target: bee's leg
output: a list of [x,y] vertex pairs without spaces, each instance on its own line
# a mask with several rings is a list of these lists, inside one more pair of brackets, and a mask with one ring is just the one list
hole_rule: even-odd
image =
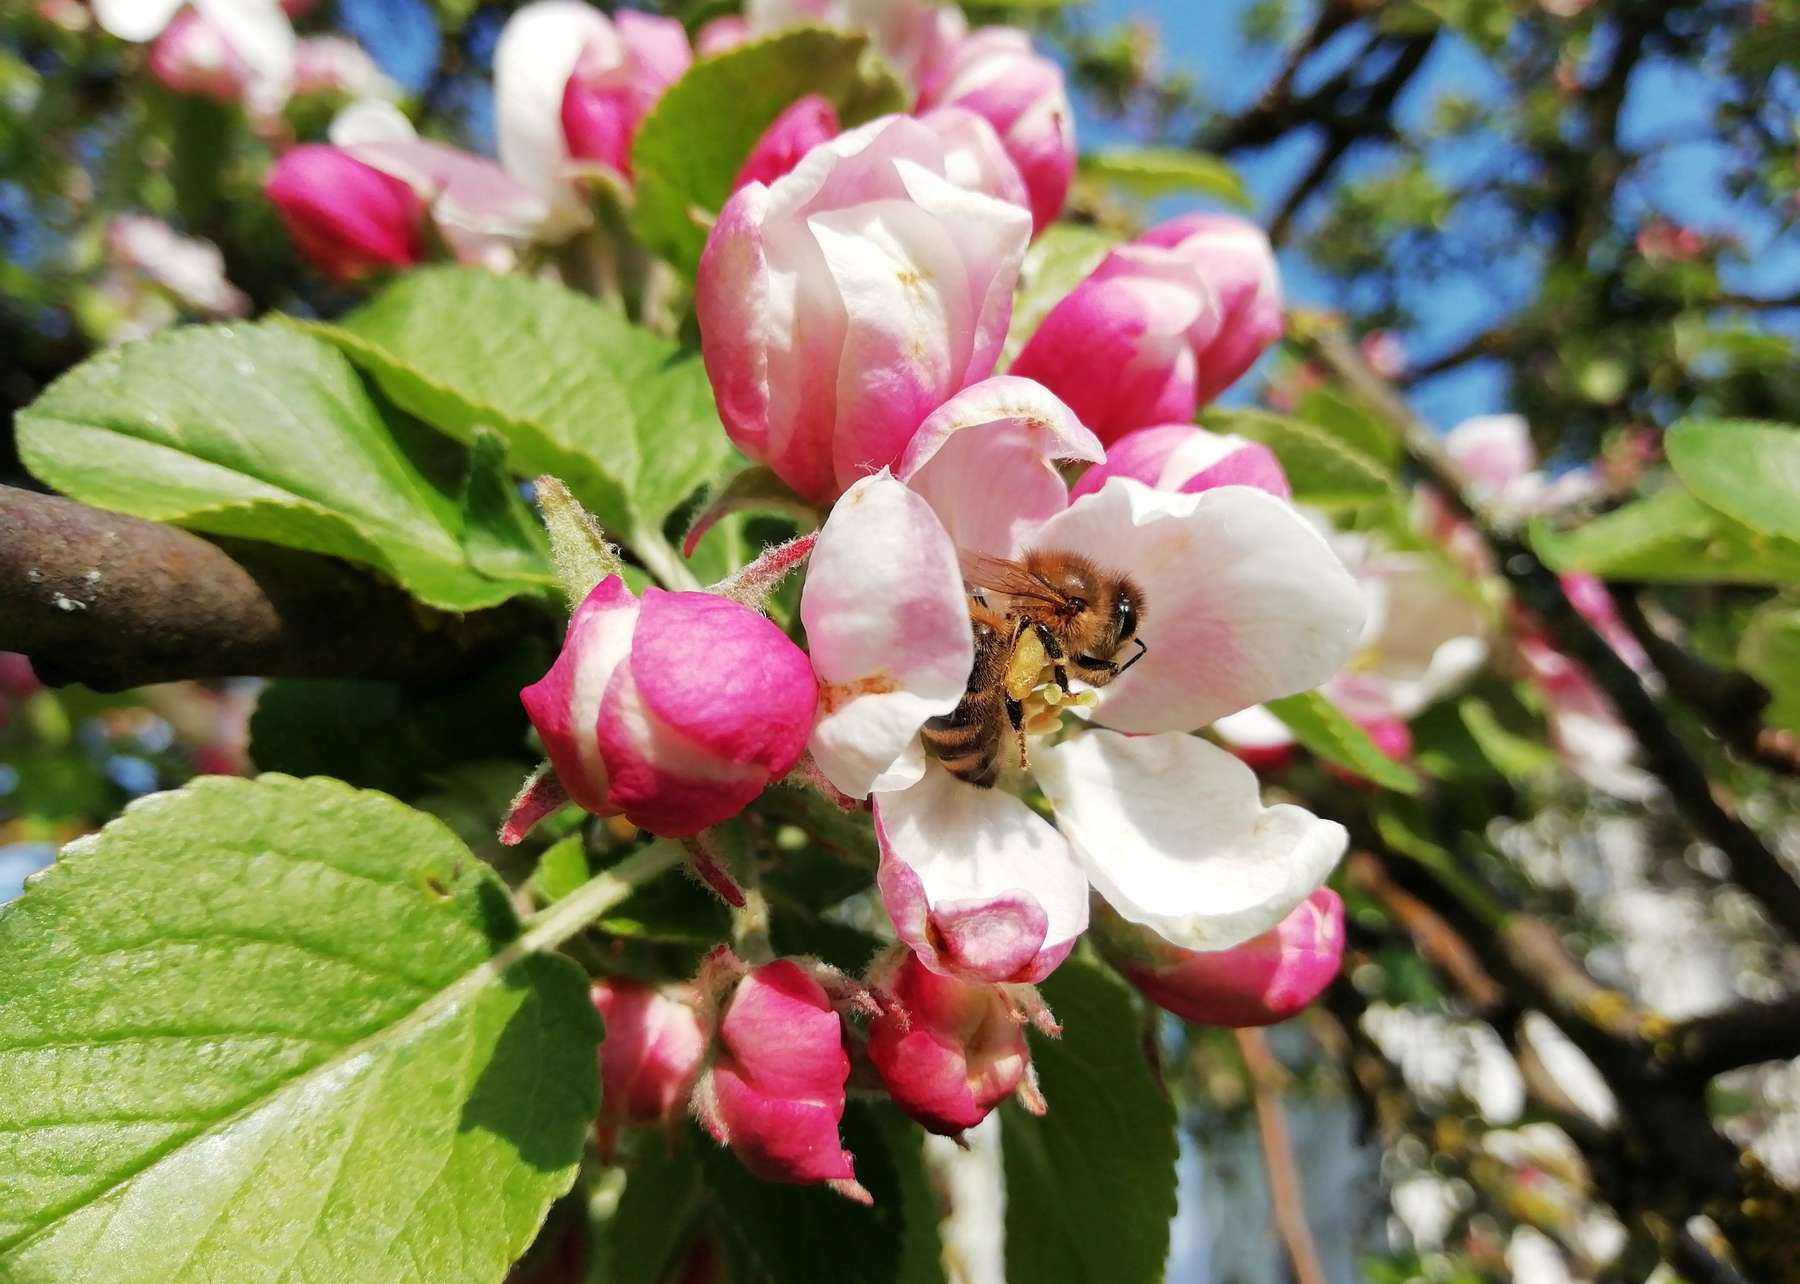
[[1024,728],[1024,703],[1009,696],[1004,696],[1004,703],[1009,722],[1015,735],[1019,752],[1021,769],[1029,769],[1029,759],[1026,734]]
[[1065,663],[1066,656],[1059,641],[1051,630],[1042,623],[1033,622],[1032,625],[1047,654],[1053,662],[1053,680],[1065,695],[1071,694],[1067,669]]

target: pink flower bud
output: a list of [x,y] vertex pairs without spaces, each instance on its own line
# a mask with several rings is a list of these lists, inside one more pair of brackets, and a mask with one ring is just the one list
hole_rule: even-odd
[[1098,490],[1113,477],[1130,477],[1159,490],[1194,493],[1225,485],[1249,485],[1288,500],[1292,492],[1279,461],[1267,447],[1237,436],[1213,433],[1188,423],[1177,423],[1135,430],[1115,440],[1107,449],[1105,461],[1088,469],[1070,491],[1071,500]]
[[720,53],[748,42],[751,37],[746,20],[738,14],[726,14],[708,21],[697,32],[694,43],[694,51],[697,56],[704,57]]
[[686,838],[741,811],[770,781],[784,776],[802,753],[812,725],[818,691],[808,658],[775,625],[753,610],[712,594],[648,589],[640,602],[617,577],[608,577],[591,592],[572,617],[562,651],[544,679],[520,692],[522,702],[545,744],[559,781],[571,798],[599,816],[622,815],[653,834]]
[[1194,215],[1162,225],[1111,254],[1047,314],[1012,367],[1012,373],[1037,380],[1062,397],[1103,441],[1112,441],[1137,427],[1193,420],[1195,409],[1238,378],[1281,332],[1281,300],[1268,240],[1255,225],[1224,215]]
[[692,59],[684,28],[675,20],[623,9],[615,18],[616,38],[589,40],[565,85],[561,105],[561,122],[570,158],[601,162],[625,176],[631,175],[630,148],[638,125],[668,86],[684,72]]
[[240,102],[250,78],[250,69],[231,44],[223,29],[192,9],[184,9],[165,27],[150,49],[149,62],[150,73],[163,85],[176,93],[207,98],[223,104]]
[[959,391],[991,375],[1010,319],[1012,291],[1030,232],[1027,212],[997,196],[966,189],[947,174],[955,151],[935,128],[907,117],[885,117],[815,146],[797,168],[769,185],[753,182],[735,192],[720,214],[699,265],[696,293],[703,357],[728,434],[745,453],[769,466],[801,496],[821,503],[833,500],[859,478],[895,462],[926,417]]
[[1034,234],[1056,219],[1066,201],[1076,162],[1073,117],[1059,66],[1033,51],[1028,34],[1015,28],[988,27],[957,40],[924,71],[918,110],[949,106],[962,107],[986,119],[995,130],[1028,189]]
[[717,1141],[730,1147],[749,1171],[765,1180],[787,1183],[854,1182],[853,1157],[842,1146],[839,1131],[850,1064],[843,1047],[841,1023],[822,987],[795,962],[783,959],[756,967],[737,984],[718,1027],[713,1061],[695,1093],[695,1109],[704,1127]]
[[838,116],[829,101],[816,93],[798,99],[780,114],[757,141],[732,183],[733,191],[752,182],[768,184],[790,172],[813,147],[834,137],[841,131]]
[[705,1051],[706,1035],[692,1005],[648,985],[617,978],[602,978],[591,985],[592,1002],[604,1019],[605,1031],[599,1054],[602,1101],[599,1119],[602,1126],[656,1124],[681,1113]]
[[1283,332],[1283,303],[1276,260],[1266,234],[1255,224],[1228,214],[1192,214],[1168,221],[1144,233],[1138,243],[1171,249],[1193,263],[1218,298],[1222,311],[1221,325],[1211,343],[1196,350],[1198,400],[1204,405],[1238,379]]
[[1268,1025],[1286,1019],[1313,1001],[1338,973],[1345,942],[1343,906],[1336,892],[1321,887],[1272,929],[1236,947],[1214,952],[1183,950],[1108,912],[1095,935],[1111,961],[1145,997],[1175,1015],[1201,1024],[1232,1027]]
[[878,984],[887,999],[881,1014],[871,1023],[868,1052],[896,1106],[933,1132],[952,1136],[978,1124],[992,1109],[1018,1089],[1029,1069],[1029,1049],[1022,1026],[998,986],[965,983],[931,970],[908,950],[894,975]]
[[1217,335],[1221,316],[1218,299],[1193,264],[1168,249],[1129,245],[1113,250],[1088,277],[1051,309],[1011,366],[1011,373],[1039,381],[1064,400],[1102,441],[1108,444],[1138,427],[1192,420],[1198,402],[1196,353],[1209,347]]
[[288,150],[272,167],[264,187],[298,248],[319,271],[339,279],[354,279],[385,268],[418,263],[423,253],[422,225],[427,207],[410,185],[357,159],[339,147],[308,143]]

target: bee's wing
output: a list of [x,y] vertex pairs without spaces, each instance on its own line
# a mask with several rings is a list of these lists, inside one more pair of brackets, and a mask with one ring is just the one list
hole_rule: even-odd
[[964,582],[971,588],[989,590],[1013,597],[1035,600],[1058,606],[1067,602],[1065,595],[1019,562],[962,550],[958,552]]

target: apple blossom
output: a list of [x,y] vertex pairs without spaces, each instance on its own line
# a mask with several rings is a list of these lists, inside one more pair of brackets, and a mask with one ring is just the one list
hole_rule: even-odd
[[1229,214],[1198,213],[1181,216],[1153,227],[1137,239],[1139,244],[1167,248],[1194,262],[1219,298],[1223,314],[1221,328],[1212,343],[1197,353],[1197,397],[1204,405],[1237,380],[1283,332],[1283,300],[1272,246],[1260,226]]
[[838,135],[841,129],[837,113],[828,100],[816,93],[798,99],[776,117],[755,144],[732,182],[733,191],[752,182],[769,184],[791,171],[813,147]]
[[1062,71],[1055,62],[1033,50],[1028,34],[1015,28],[987,27],[956,41],[935,61],[920,84],[919,108],[960,107],[980,115],[991,124],[1021,177],[1028,192],[1034,235],[1054,221],[1063,208],[1074,174],[1076,159],[1072,109],[1065,90]]
[[1338,973],[1345,944],[1344,909],[1338,894],[1328,888],[1318,888],[1272,929],[1234,947],[1208,952],[1181,949],[1105,910],[1094,932],[1102,952],[1145,997],[1176,1016],[1205,1025],[1236,1027],[1268,1025],[1286,1019],[1313,1001]]
[[1011,372],[1040,381],[1064,398],[1108,444],[1134,428],[1192,420],[1196,409],[1238,378],[1281,332],[1281,299],[1275,264],[1265,235],[1251,223],[1224,215],[1192,215],[1164,223],[1114,251],[1046,315],[1017,358]]
[[352,40],[335,34],[304,37],[297,43],[294,76],[294,94],[334,93],[353,99],[397,99],[400,95],[399,87],[381,71],[367,52]]
[[795,961],[780,958],[750,970],[735,986],[718,1021],[712,1058],[694,1093],[693,1108],[703,1126],[718,1143],[729,1146],[749,1171],[767,1181],[800,1184],[829,1183],[843,1193],[867,1202],[868,1196],[854,1181],[853,1156],[843,1148],[839,1133],[850,1063],[842,1044],[842,1022],[822,987]]
[[320,144],[303,144],[282,154],[265,179],[265,191],[299,250],[321,273],[339,279],[357,279],[383,268],[415,264],[423,256],[425,203],[409,185],[362,161],[344,149]]
[[557,209],[559,223],[572,229],[585,221],[585,210],[570,183],[584,165],[597,166],[625,179],[631,175],[630,150],[638,126],[665,89],[687,69],[692,56],[683,26],[674,19],[623,9],[612,18],[582,0],[539,0],[518,10],[506,23],[495,52],[495,106],[500,158],[505,169]]
[[695,292],[703,356],[727,433],[746,454],[768,465],[804,499],[828,502],[859,478],[895,461],[926,417],[953,394],[991,374],[1007,329],[1014,286],[1029,233],[1029,217],[1008,201],[957,186],[947,173],[969,161],[930,124],[898,116],[882,118],[816,146],[794,170],[769,185],[753,182],[733,193],[718,218],[700,262]]
[[177,93],[207,98],[224,105],[239,102],[250,80],[250,70],[219,27],[191,9],[181,11],[153,42],[148,61],[150,72],[165,87]]
[[406,184],[427,205],[433,229],[461,261],[503,271],[513,266],[521,249],[533,243],[560,235],[555,209],[491,160],[442,143],[420,139],[405,116],[390,103],[367,99],[343,110],[332,120],[330,142],[356,160]]
[[1222,321],[1217,297],[1194,266],[1168,250],[1129,245],[1117,248],[1046,314],[1011,366],[1012,373],[1040,381],[1066,401],[1102,440],[1109,443],[1138,427],[1191,420],[1198,402],[1195,351],[1212,342]]
[[135,43],[152,42],[151,73],[176,92],[198,94],[224,102],[243,101],[252,111],[263,115],[277,110],[286,99],[293,81],[296,43],[292,27],[278,0],[94,0],[93,9],[100,26],[112,35]]
[[[857,482],[833,508],[813,552],[800,608],[822,697],[810,748],[820,771],[845,795],[872,798],[882,856],[877,880],[900,939],[932,970],[974,981],[1038,981],[1061,962],[1087,924],[1089,884],[1123,915],[1188,948],[1225,948],[1272,927],[1320,883],[1345,846],[1343,829],[1292,806],[1262,807],[1252,772],[1225,752],[1186,733],[1259,701],[1317,686],[1352,652],[1362,621],[1360,592],[1321,536],[1280,499],[1244,485],[1173,495],[1121,476],[1070,502],[1055,461],[1101,459],[1099,443],[1056,398],[1031,381],[1005,376],[965,390],[925,421],[894,469]],[[1026,548],[1075,551],[1134,577],[1146,599],[1143,660],[1091,695],[1090,719],[1064,738],[1033,743],[1028,767],[1054,812],[1054,826],[1007,787],[979,788],[926,759],[918,734],[926,719],[953,711],[963,695],[974,653],[957,550],[1013,557]]]
[[905,949],[869,983],[882,997],[882,1012],[870,1023],[868,1054],[895,1105],[932,1132],[953,1136],[980,1123],[994,1108],[1025,1085],[1030,1071],[1030,1055],[1022,1020],[997,985],[964,982],[931,970]]
[[1636,764],[1638,740],[1619,718],[1618,711],[1584,667],[1531,632],[1518,641],[1518,653],[1527,674],[1543,694],[1551,744],[1566,767],[1588,785],[1623,801],[1642,803],[1660,788],[1656,777]]
[[1235,435],[1212,433],[1185,422],[1137,429],[1110,443],[1103,461],[1086,470],[1070,491],[1072,499],[1099,490],[1112,476],[1130,477],[1156,489],[1194,493],[1224,485],[1251,485],[1284,499],[1291,497],[1291,489],[1278,459],[1266,446]]
[[694,41],[694,53],[700,57],[707,57],[734,48],[747,42],[751,38],[745,18],[737,14],[725,14],[707,21],[697,32]]
[[186,306],[203,315],[218,317],[245,316],[251,309],[251,301],[226,278],[223,255],[212,241],[181,236],[161,220],[134,214],[118,214],[108,222],[106,240],[109,259],[117,267],[155,283]]
[[647,589],[640,601],[613,575],[598,584],[575,611],[561,652],[545,678],[521,691],[522,701],[548,752],[555,775],[536,776],[521,794],[501,834],[504,842],[517,842],[541,816],[570,799],[599,816],[620,815],[655,835],[687,837],[742,810],[769,782],[788,773],[804,749],[818,695],[806,657],[777,627],[755,610],[711,594]]
[[822,25],[867,33],[875,51],[916,91],[920,90],[941,66],[951,50],[966,34],[967,24],[958,7],[927,0],[745,0],[743,32],[746,38],[760,37],[794,25]]
[[602,1090],[599,1123],[602,1129],[664,1122],[682,1113],[705,1051],[707,1037],[693,1003],[648,985],[626,979],[603,977],[591,983],[591,1001],[604,1019],[604,1038],[598,1054]]

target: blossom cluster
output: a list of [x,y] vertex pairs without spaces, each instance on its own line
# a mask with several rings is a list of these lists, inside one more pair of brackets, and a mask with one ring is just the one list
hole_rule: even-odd
[[[1028,243],[1063,203],[1074,150],[1059,77],[1017,31],[964,31],[952,9],[885,6],[870,35],[916,91],[916,110],[843,130],[823,99],[800,99],[756,143],[707,239],[694,286],[703,360],[730,439],[822,514],[818,530],[765,556],[781,569],[805,560],[797,643],[768,620],[740,577],[709,592],[631,592],[616,573],[582,585],[561,656],[522,697],[550,758],[521,794],[501,836],[512,842],[566,802],[687,844],[707,882],[736,905],[747,899],[707,835],[789,774],[872,819],[880,855],[875,881],[895,942],[855,980],[811,960],[717,949],[690,983],[662,992],[602,981],[595,998],[608,1017],[606,1130],[690,1113],[759,1176],[861,1192],[837,1133],[848,1081],[858,1072],[930,1130],[960,1134],[1011,1095],[1040,1110],[1025,1027],[1056,1028],[1036,990],[1094,924],[1094,944],[1151,1000],[1193,1019],[1252,1025],[1291,1015],[1334,976],[1343,946],[1342,905],[1322,885],[1347,844],[1343,827],[1287,803],[1264,806],[1253,771],[1197,731],[1260,702],[1314,688],[1336,674],[1363,635],[1364,593],[1324,536],[1291,502],[1280,464],[1265,447],[1193,426],[1200,405],[1241,376],[1281,331],[1280,286],[1267,238],[1243,219],[1203,214],[1176,219],[1113,251],[1046,316],[1007,374],[997,373]],[[1136,586],[1140,657],[1108,683],[1034,682],[992,782],[958,776],[926,750],[927,725],[957,713],[977,675],[969,559],[1017,560],[1031,550],[1078,556]],[[559,0],[522,10],[497,53],[503,163],[531,154],[565,178],[577,158],[630,178],[619,146],[663,82],[616,71],[643,56],[645,35]],[[858,6],[752,4],[743,19],[700,33],[706,49],[794,19],[856,22]],[[513,55],[539,38],[536,134],[507,117]],[[603,98],[582,98],[583,59],[612,67]]]

